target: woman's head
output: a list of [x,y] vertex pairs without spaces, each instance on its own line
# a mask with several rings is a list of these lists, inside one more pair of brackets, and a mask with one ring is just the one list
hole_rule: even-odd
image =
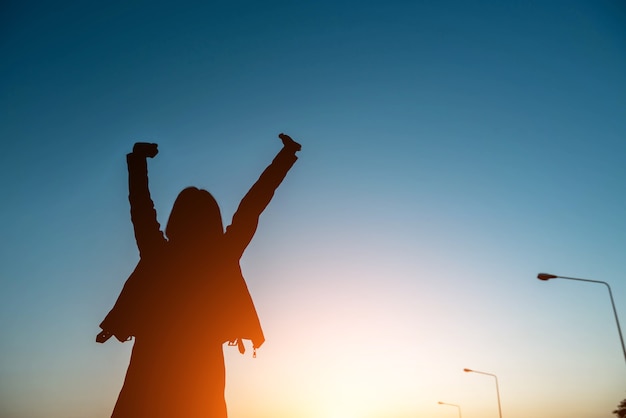
[[181,191],[174,204],[166,228],[166,234],[170,242],[186,245],[209,245],[214,243],[223,236],[223,225],[220,210],[216,201],[208,191],[199,189],[195,187],[188,187]]

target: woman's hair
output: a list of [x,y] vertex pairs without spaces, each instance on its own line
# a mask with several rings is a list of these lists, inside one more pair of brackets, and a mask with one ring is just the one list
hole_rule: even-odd
[[192,187],[188,187],[181,191],[174,204],[166,227],[166,234],[169,241],[184,244],[212,244],[223,236],[224,232],[220,209],[215,199],[208,191]]

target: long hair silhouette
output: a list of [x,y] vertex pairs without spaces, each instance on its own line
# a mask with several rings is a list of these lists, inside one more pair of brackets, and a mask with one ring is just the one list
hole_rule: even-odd
[[181,191],[174,204],[166,226],[166,235],[169,241],[184,244],[191,246],[198,244],[210,245],[215,244],[222,238],[224,233],[221,213],[217,202],[209,192],[195,187],[188,187]]

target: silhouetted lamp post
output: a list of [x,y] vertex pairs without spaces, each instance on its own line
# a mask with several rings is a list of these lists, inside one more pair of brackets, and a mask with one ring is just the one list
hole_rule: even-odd
[[459,416],[459,418],[462,418],[461,411],[461,409],[459,405],[448,403],[443,402],[439,401],[438,404],[443,405],[453,406],[458,408]]
[[463,368],[464,372],[470,372],[482,374],[491,376],[495,378],[498,404],[499,413],[499,417],[502,418],[501,406],[499,390],[498,379],[496,375],[495,374],[479,371],[474,370],[466,368]]
[[606,285],[608,290],[612,306],[621,343],[623,354],[626,361],[626,347],[625,347],[621,329],[616,309],[611,289],[608,283],[603,281],[593,280],[588,279],[576,278],[561,276],[545,273],[539,273],[537,276],[538,279],[545,281],[558,278],[563,279],[579,281],[595,283],[600,283]]

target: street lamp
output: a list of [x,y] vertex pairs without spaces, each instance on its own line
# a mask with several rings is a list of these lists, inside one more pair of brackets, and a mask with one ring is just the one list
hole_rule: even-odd
[[495,374],[479,371],[474,370],[466,368],[463,369],[464,372],[470,372],[482,374],[491,376],[495,378],[496,386],[497,397],[498,403],[499,417],[502,418],[501,406],[499,390],[498,379],[496,375]]
[[626,361],[626,350],[618,317],[612,293],[611,288],[607,282],[595,280],[576,278],[561,276],[545,273],[539,273],[537,276],[538,279],[545,281],[556,278],[587,282],[596,283],[600,283],[606,285],[608,290],[616,322],[621,344],[623,353],[625,359]]
[[447,403],[439,401],[438,404],[443,405],[453,406],[457,408],[458,408],[459,416],[459,418],[462,418],[461,411],[461,409],[459,405],[455,404]]

